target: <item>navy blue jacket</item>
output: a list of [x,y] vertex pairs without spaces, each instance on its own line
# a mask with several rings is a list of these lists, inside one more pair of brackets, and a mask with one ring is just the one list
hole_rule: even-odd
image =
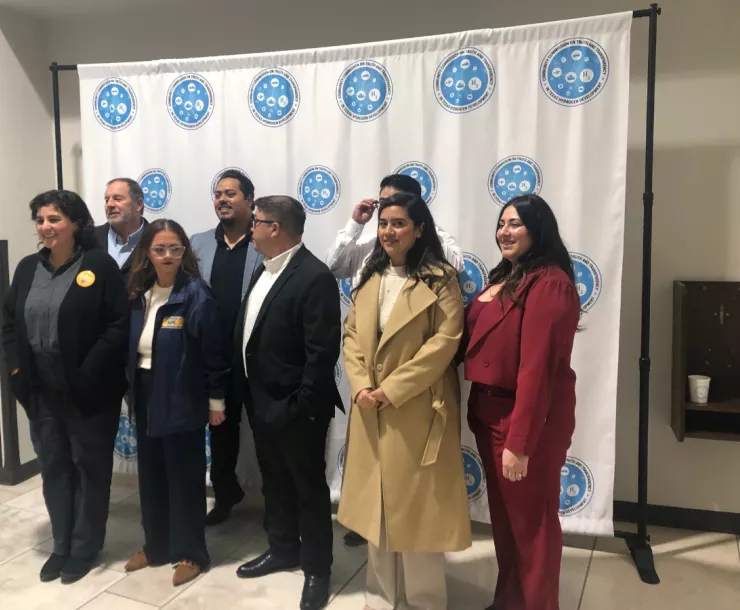
[[[152,392],[148,401],[148,436],[156,437],[192,431],[206,427],[209,415],[209,398],[224,399],[226,382],[230,375],[229,362],[225,356],[217,315],[216,304],[209,287],[203,280],[179,273],[167,303],[159,308],[155,322],[152,357]],[[131,313],[128,373],[131,403],[136,400],[135,377],[138,360],[138,344],[144,327],[146,303],[144,293],[131,302]]]

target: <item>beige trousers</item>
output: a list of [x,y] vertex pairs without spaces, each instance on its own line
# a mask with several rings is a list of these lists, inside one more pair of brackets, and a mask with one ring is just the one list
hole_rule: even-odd
[[366,605],[372,610],[447,610],[447,595],[445,577],[445,553],[401,553],[386,551],[385,523],[381,523],[380,548],[368,542],[368,557],[366,591]]

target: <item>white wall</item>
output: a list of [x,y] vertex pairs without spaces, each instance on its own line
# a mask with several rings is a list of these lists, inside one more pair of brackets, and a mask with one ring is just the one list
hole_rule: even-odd
[[[657,504],[740,512],[740,444],[691,440],[678,444],[670,428],[671,282],[678,278],[740,279],[740,74],[740,2],[733,0],[665,0],[659,27],[658,95],[656,128],[654,265],[653,300],[650,501]],[[510,0],[378,0],[372,3],[329,0],[284,4],[208,1],[208,11],[186,11],[189,0],[180,0],[177,15],[163,11],[134,12],[114,17],[58,20],[51,24],[51,58],[61,63],[93,63],[217,55],[344,44],[562,19],[648,7],[637,0],[542,0],[514,2]],[[647,19],[634,23],[626,241],[617,441],[616,499],[636,500],[638,373],[640,326],[641,247]],[[70,189],[80,185],[79,100],[75,75],[63,75],[65,178]]]
[[[51,90],[47,66],[48,47],[46,26],[43,22],[24,17],[6,9],[0,9],[0,117],[0,183],[4,190],[0,205],[0,240],[8,240],[11,272],[22,257],[34,251],[36,244],[35,231],[31,222],[28,203],[37,193],[54,187],[55,175],[51,135],[52,123],[50,108]],[[34,458],[24,411],[18,408],[18,421],[21,462],[24,463]]]

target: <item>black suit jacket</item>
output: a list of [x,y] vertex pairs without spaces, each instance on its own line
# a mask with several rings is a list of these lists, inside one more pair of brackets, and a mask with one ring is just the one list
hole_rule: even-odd
[[[282,427],[304,417],[332,419],[335,407],[345,411],[334,378],[334,369],[340,353],[341,331],[341,310],[337,283],[329,268],[303,246],[295,253],[270,290],[260,310],[246,349],[248,382],[251,398],[246,405],[252,424]],[[245,315],[250,294],[264,271],[264,266],[260,266],[253,278],[242,305],[235,329],[235,353],[234,370],[244,376],[244,355],[242,350]]]
[[[96,226],[94,230],[96,238],[100,247],[105,251],[108,252],[108,236],[110,227],[109,223],[105,223],[104,225]],[[124,280],[127,282],[132,262],[133,253],[132,252],[121,268],[121,272],[124,276]],[[146,219],[142,218],[145,228],[148,223]]]

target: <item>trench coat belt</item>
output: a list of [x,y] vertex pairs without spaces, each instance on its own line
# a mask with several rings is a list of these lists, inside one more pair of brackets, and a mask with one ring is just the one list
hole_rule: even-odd
[[421,466],[427,466],[436,463],[447,420],[448,412],[444,399],[443,392],[443,382],[440,378],[431,388],[432,396],[432,406],[435,412],[422,459]]

